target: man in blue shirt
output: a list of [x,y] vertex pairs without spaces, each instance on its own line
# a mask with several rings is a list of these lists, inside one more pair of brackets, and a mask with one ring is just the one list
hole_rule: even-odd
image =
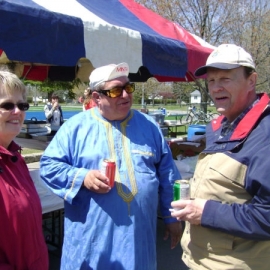
[[[63,198],[65,202],[65,234],[61,262],[61,269],[89,269],[102,270],[106,269],[115,270],[123,269],[134,270],[156,270],[156,235],[157,213],[158,203],[166,226],[165,239],[171,236],[171,248],[175,247],[179,241],[181,234],[181,224],[169,214],[170,203],[173,198],[173,187],[174,181],[181,178],[173,160],[171,152],[161,131],[154,119],[143,113],[131,109],[134,86],[128,79],[129,67],[125,62],[117,65],[112,64],[95,69],[90,76],[90,85],[92,96],[97,106],[89,110],[79,113],[65,122],[47,148],[41,159],[41,177],[54,193]],[[104,159],[111,159],[116,163],[115,183],[113,188],[109,184],[109,179],[100,171]]]

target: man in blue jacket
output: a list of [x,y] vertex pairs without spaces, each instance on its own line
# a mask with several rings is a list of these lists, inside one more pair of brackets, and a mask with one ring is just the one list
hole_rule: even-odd
[[232,44],[223,44],[211,53],[206,64],[195,72],[196,77],[206,74],[210,94],[218,111],[223,115],[208,125],[206,131],[206,148],[200,155],[194,176],[191,182],[191,200],[171,202],[173,207],[182,210],[176,210],[171,216],[187,221],[181,242],[183,249],[183,259],[190,269],[261,269],[269,269],[270,259],[270,181],[269,173],[270,161],[270,119],[269,98],[267,94],[256,94],[255,88],[257,79],[257,75],[252,57],[242,48]]

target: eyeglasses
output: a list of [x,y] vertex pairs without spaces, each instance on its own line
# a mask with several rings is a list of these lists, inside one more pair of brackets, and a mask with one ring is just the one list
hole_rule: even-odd
[[19,109],[19,110],[23,111],[27,111],[29,108],[29,103],[20,102],[16,104],[15,104],[11,102],[5,102],[0,104],[0,108],[2,108],[8,111],[14,110],[14,109],[16,105]]
[[115,98],[121,96],[124,90],[129,94],[133,93],[135,90],[135,84],[133,83],[128,83],[123,86],[118,86],[111,88],[113,89],[105,90],[99,90],[98,92],[103,94],[111,98]]

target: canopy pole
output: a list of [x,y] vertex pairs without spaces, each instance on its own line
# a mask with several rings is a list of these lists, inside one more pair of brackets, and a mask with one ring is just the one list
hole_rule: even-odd
[[144,83],[142,83],[142,95],[141,104],[143,110],[144,107]]
[[31,70],[33,67],[33,63],[31,63],[29,68],[23,78],[23,80],[26,79],[26,78],[28,74]]

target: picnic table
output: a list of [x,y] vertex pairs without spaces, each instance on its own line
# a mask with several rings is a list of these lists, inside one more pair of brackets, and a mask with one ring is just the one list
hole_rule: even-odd
[[186,114],[188,113],[170,113],[169,116],[172,116],[176,119],[170,120],[164,120],[164,125],[168,127],[170,135],[171,134],[177,134],[177,128],[183,126],[185,127],[185,132],[187,132],[187,125],[191,124],[187,121],[186,121],[184,116],[188,115]]

